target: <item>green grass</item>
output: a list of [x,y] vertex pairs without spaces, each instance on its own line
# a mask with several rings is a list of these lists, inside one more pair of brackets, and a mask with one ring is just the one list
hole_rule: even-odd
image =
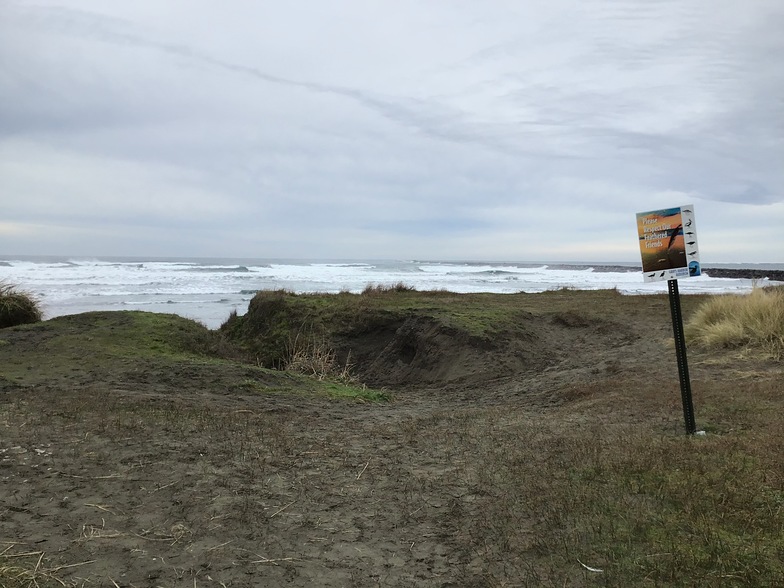
[[325,330],[358,329],[366,323],[391,316],[404,317],[416,312],[455,323],[477,334],[484,334],[514,317],[519,310],[519,295],[492,298],[493,305],[485,304],[481,295],[463,295],[440,291],[428,292],[405,290],[374,288],[363,294],[294,294],[282,291],[267,291],[258,293],[250,303],[248,313],[243,317],[235,317],[235,322],[230,321],[222,328],[231,333],[235,333],[240,337],[251,336],[275,324],[287,329],[307,330],[322,334]]
[[344,399],[349,399],[366,402],[386,402],[390,400],[389,394],[385,392],[368,388],[362,386],[346,384],[334,382],[329,382],[325,383],[325,391],[330,397]]
[[34,384],[55,376],[59,377],[66,374],[110,373],[144,361],[209,364],[238,354],[220,335],[193,321],[174,315],[130,311],[126,312],[96,312],[59,317],[43,322],[12,327],[0,333],[0,358],[5,376],[22,383]]
[[[546,314],[553,319],[568,312],[586,326],[595,322],[608,323],[608,318],[592,309],[598,299],[604,304],[609,293],[621,308],[633,308],[638,301],[615,292],[599,291],[552,291],[542,295],[526,294],[459,294],[443,291],[415,291],[403,286],[389,287],[368,287],[363,294],[295,294],[284,291],[262,291],[254,296],[244,317],[233,315],[220,329],[228,338],[243,346],[256,357],[259,365],[282,370],[287,365],[289,348],[295,340],[323,340],[342,334],[353,335],[381,330],[391,324],[399,324],[413,317],[422,317],[468,336],[487,340],[502,334],[524,329],[529,316]],[[541,296],[548,297],[544,305]]]
[[563,537],[572,543],[575,552],[606,569],[608,574],[639,582],[644,578],[657,577],[671,585],[691,585],[698,577],[702,583],[731,585],[734,581],[754,586],[759,577],[780,577],[784,571],[779,555],[784,545],[781,519],[771,515],[770,506],[782,504],[782,492],[765,483],[766,473],[753,454],[735,440],[717,437],[688,439],[658,438],[628,435],[604,438],[613,448],[600,447],[584,464],[572,464],[565,487],[572,489],[560,499],[569,504],[570,520],[561,522],[561,529],[574,528]]
[[124,382],[144,382],[148,373],[162,384],[197,385],[213,371],[221,375],[221,384],[234,391],[260,393],[292,392],[376,401],[385,399],[382,393],[364,388],[352,380],[345,367],[334,363],[334,356],[321,349],[305,349],[300,355],[302,369],[296,372],[282,373],[249,363],[249,357],[217,331],[213,331],[196,322],[176,315],[129,311],[125,312],[94,312],[60,317],[39,323],[13,327],[0,334],[0,363],[3,367],[3,377],[17,385],[35,385],[64,379],[71,382],[82,382],[107,378]]
[[74,354],[84,357],[96,356],[105,359],[119,357],[164,357],[179,358],[219,354],[220,339],[214,332],[195,322],[176,315],[152,313],[137,311],[118,312],[93,312],[58,317],[42,323],[16,327],[16,331],[33,330],[42,331],[50,335],[45,342],[46,349],[54,353]]

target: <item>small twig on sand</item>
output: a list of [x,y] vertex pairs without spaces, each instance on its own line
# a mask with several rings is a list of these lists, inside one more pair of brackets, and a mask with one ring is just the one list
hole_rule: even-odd
[[109,479],[118,478],[122,476],[119,474],[111,474],[103,476],[97,476],[93,477],[70,474],[63,472],[55,472],[56,475],[58,475],[72,478],[83,479],[99,480],[104,479]]
[[262,559],[258,560],[254,560],[249,563],[263,564],[267,564],[278,565],[278,562],[285,562],[295,560],[291,557],[271,559],[263,557],[258,554],[255,554]]
[[[0,552],[0,556],[3,556],[4,558],[25,557],[36,556],[42,553],[37,551],[35,552],[28,552],[16,554],[12,554],[6,553],[11,547],[10,545],[6,550]],[[20,544],[13,544],[16,545],[22,545]]]
[[47,570],[50,574],[52,572],[56,572],[61,570],[70,568],[77,567],[93,563],[97,560],[90,560],[86,561],[77,563],[58,566]]
[[109,507],[97,504],[87,503],[85,503],[85,506],[97,508],[98,509],[107,512],[111,514],[115,515],[118,513],[113,512]]
[[297,501],[292,501],[279,509],[269,517],[272,518],[279,514],[292,505]]
[[38,572],[44,557],[44,552],[40,552],[40,555],[33,572],[34,577]]
[[178,482],[176,480],[170,483],[159,487],[149,492],[152,493],[153,493],[164,489],[168,487],[172,486]]
[[603,570],[598,568],[594,568],[589,566],[585,564],[578,558],[576,558],[578,562],[582,566],[587,570],[594,573],[603,573]]
[[364,466],[357,476],[356,479],[357,480],[361,479],[360,478],[367,468],[369,464],[370,460],[368,460],[368,461]]
[[167,542],[176,541],[177,539],[176,537],[169,535],[166,536],[152,537],[147,536],[136,533],[131,534],[135,536],[149,541]]

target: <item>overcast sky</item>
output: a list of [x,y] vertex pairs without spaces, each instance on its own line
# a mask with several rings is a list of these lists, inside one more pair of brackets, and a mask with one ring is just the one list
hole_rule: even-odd
[[780,0],[312,0],[308,1],[194,0],[53,0],[46,2],[0,0],[0,255],[289,257],[296,258],[640,261],[635,212],[693,203],[702,262],[784,262],[784,2]]

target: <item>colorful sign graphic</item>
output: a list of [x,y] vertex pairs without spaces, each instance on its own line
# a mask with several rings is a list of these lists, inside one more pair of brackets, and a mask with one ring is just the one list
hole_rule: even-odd
[[686,205],[680,207],[640,213],[636,215],[644,278],[646,282],[676,279],[697,276],[701,274],[693,205]]

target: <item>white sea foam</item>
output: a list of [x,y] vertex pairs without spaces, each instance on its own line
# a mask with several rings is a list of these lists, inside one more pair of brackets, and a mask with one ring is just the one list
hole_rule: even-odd
[[[639,269],[571,264],[451,263],[407,261],[293,262],[275,260],[121,259],[7,259],[0,266],[0,280],[17,285],[40,296],[47,317],[97,310],[141,309],[178,314],[199,320],[211,327],[217,327],[233,309],[242,314],[256,290],[284,289],[296,292],[360,292],[369,284],[392,285],[401,283],[419,290],[447,290],[459,293],[482,292],[510,293],[523,292],[540,292],[559,288],[598,289],[616,288],[626,294],[667,292],[666,282],[644,283]],[[716,278],[707,275],[679,281],[681,293],[720,293],[749,291],[754,285],[753,280]]]

